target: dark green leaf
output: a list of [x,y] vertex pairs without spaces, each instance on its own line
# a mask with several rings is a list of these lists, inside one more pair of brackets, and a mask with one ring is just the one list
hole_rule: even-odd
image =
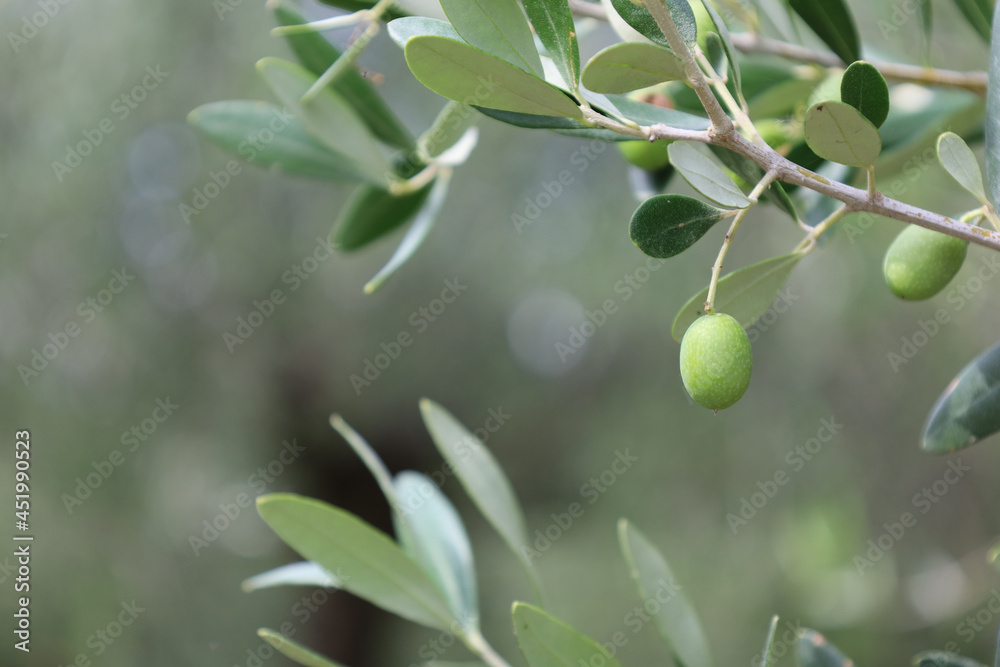
[[673,194],[655,196],[642,203],[632,216],[629,229],[630,238],[639,249],[648,256],[659,258],[670,258],[690,247],[708,232],[714,224],[726,217],[726,212],[689,197]]
[[383,189],[368,185],[362,185],[354,193],[345,205],[331,235],[331,242],[339,249],[345,251],[354,251],[365,246],[398,228],[411,219],[421,207],[430,192],[432,183],[414,192],[396,197]]
[[860,59],[860,45],[854,20],[846,3],[842,0],[789,0],[790,6],[831,50],[847,64]]
[[721,39],[717,33],[711,31],[701,37],[705,45],[704,52],[706,57],[713,70],[722,76],[725,76],[726,56]]
[[869,63],[862,61],[858,61],[851,64],[845,72],[841,81],[841,100],[856,109],[877,128],[882,126],[889,114],[889,91],[886,81],[878,69]]
[[408,620],[434,628],[447,629],[454,620],[445,601],[434,585],[411,559],[388,537],[350,513],[317,500],[290,494],[268,494],[257,499],[257,507],[262,518],[287,544],[306,558],[319,564],[326,569],[340,574],[344,589]]
[[881,150],[881,140],[877,128],[855,108],[842,102],[827,101],[815,104],[807,111],[805,119],[805,139],[811,149],[822,158],[850,166],[865,167],[873,165]]
[[982,663],[967,657],[944,651],[933,650],[922,652],[914,656],[911,661],[912,667],[985,667]]
[[956,4],[969,23],[985,41],[991,42],[991,18],[993,14],[994,0],[954,0]]
[[481,113],[496,120],[518,127],[533,129],[545,129],[568,135],[599,139],[607,141],[624,141],[633,140],[633,138],[612,131],[599,128],[590,128],[575,120],[568,118],[519,113],[479,107],[473,107]]
[[513,623],[518,645],[528,667],[577,667],[598,664],[607,667],[620,667],[620,663],[600,644],[580,633],[570,626],[539,608],[525,603],[515,602],[512,612]]
[[[993,34],[990,52],[989,77],[988,85],[985,130],[985,143],[986,175],[989,197],[994,209],[1000,211],[1000,29]],[[1000,22],[1000,4],[994,17],[994,22]]]
[[[368,81],[354,68],[348,68],[332,85],[335,90],[354,108],[376,137],[390,145],[410,151],[414,145],[414,138]],[[318,76],[322,75],[340,56],[340,52],[319,33],[312,32],[284,36],[287,42],[303,66]],[[280,26],[297,25],[307,22],[302,16],[282,3],[275,7],[275,14]]]
[[328,659],[313,651],[301,645],[278,632],[270,629],[262,628],[256,633],[269,644],[288,658],[306,667],[342,667],[340,664]]
[[952,452],[969,446],[1000,431],[1000,343],[975,359],[950,383],[931,411],[923,436],[923,448],[932,453],[940,454]]
[[404,548],[421,566],[447,600],[454,616],[461,621],[463,628],[477,628],[479,620],[477,588],[471,546],[464,526],[456,510],[431,479],[414,471],[404,471],[395,477],[394,483],[400,506],[401,520],[408,528],[401,536]]
[[[630,26],[651,41],[669,48],[667,41],[655,20],[645,7],[636,5],[630,0],[611,0],[612,5],[619,16]],[[694,45],[697,39],[697,28],[694,14],[687,0],[666,0],[667,7],[683,39],[689,47]]]
[[[715,304],[716,311],[728,314],[737,320],[744,328],[748,328],[771,307],[792,271],[803,255],[792,253],[772,258],[743,268],[722,277],[718,283]],[[675,317],[671,331],[672,338],[679,343],[690,325],[705,313],[704,306],[708,292],[707,287],[687,301]]]
[[428,35],[410,38],[406,43],[405,54],[408,65],[418,80],[431,90],[446,98],[472,105],[522,113],[582,118],[582,113],[576,104],[566,94],[542,80],[517,68],[506,62],[461,42],[437,36]]
[[535,47],[530,27],[517,0],[440,0],[443,9],[452,25],[468,44],[500,59],[528,73],[541,76],[543,72],[540,58]]
[[600,93],[623,93],[648,87],[664,81],[677,80],[686,78],[683,62],[668,50],[653,44],[634,42],[626,42],[610,46],[597,53],[588,62],[583,73],[583,83],[589,90]]
[[257,62],[257,70],[281,102],[301,120],[308,131],[333,151],[349,156],[371,183],[383,185],[393,177],[392,170],[369,130],[356,111],[332,88],[323,89],[309,104],[302,104],[301,98],[316,82],[316,76],[297,64],[277,58],[265,58]]
[[684,593],[664,558],[651,542],[636,528],[624,519],[620,519],[618,526],[620,547],[640,595],[646,605],[657,605],[661,610],[654,615],[654,621],[659,632],[668,645],[678,667],[710,667],[711,661],[708,643],[701,625],[693,606]]
[[390,36],[399,47],[405,49],[406,44],[411,38],[419,36],[432,35],[443,37],[464,43],[464,41],[451,24],[443,20],[425,17],[406,17],[390,22],[387,26],[387,30]]
[[734,86],[737,99],[742,99],[743,94],[742,85],[742,77],[740,67],[736,57],[736,50],[733,45],[729,31],[724,21],[712,4],[710,0],[701,0],[718,34],[721,41],[724,53],[729,65],[730,79]]
[[575,24],[568,0],[523,0],[524,7],[539,39],[552,59],[565,81],[573,91],[577,90],[581,71]]
[[810,629],[804,629],[800,634],[796,643],[796,657],[800,667],[853,667],[853,661],[845,656],[834,646],[827,641],[820,633]]
[[264,167],[274,166],[284,172],[322,179],[347,180],[361,180],[367,177],[354,161],[347,156],[330,150],[309,133],[296,117],[271,104],[261,102],[234,100],[207,104],[190,111],[187,121],[214,143],[249,162]]

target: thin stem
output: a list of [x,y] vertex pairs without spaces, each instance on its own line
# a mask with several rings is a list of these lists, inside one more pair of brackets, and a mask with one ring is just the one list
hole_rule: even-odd
[[732,132],[734,128],[732,120],[726,113],[715,97],[706,79],[693,54],[685,42],[671,16],[668,8],[662,0],[643,0],[643,4],[650,13],[660,29],[674,54],[681,59],[684,64],[687,77],[712,122],[712,132],[725,135]]
[[367,18],[371,21],[363,32],[317,80],[306,92],[301,99],[302,104],[307,104],[311,101],[325,88],[332,83],[351,67],[371,40],[377,35],[380,29],[380,20],[383,14],[391,8],[393,0],[380,0],[377,4],[367,11]]
[[867,169],[867,190],[869,199],[874,201],[878,194],[876,187],[875,170],[874,165],[870,165]]
[[718,256],[712,268],[712,274],[705,306],[705,313],[713,314],[717,287],[724,261],[736,233],[753,204],[757,203],[758,199],[774,180],[775,174],[768,172],[752,191],[748,198],[754,203],[737,213],[726,235]]
[[716,73],[712,65],[697,45],[694,51],[696,58],[704,69],[709,73],[708,81],[712,87],[725,104],[736,123],[749,137],[754,138],[760,136],[752,121],[741,103],[734,98],[726,85],[726,81]]
[[841,219],[852,211],[848,206],[844,205],[837,209],[823,221],[816,225],[796,248],[792,252],[803,254],[807,254],[815,248],[819,238]]

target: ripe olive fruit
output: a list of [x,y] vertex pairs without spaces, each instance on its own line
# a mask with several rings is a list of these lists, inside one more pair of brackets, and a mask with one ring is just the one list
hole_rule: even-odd
[[619,149],[625,159],[630,163],[645,170],[654,171],[661,169],[669,164],[669,158],[666,148],[668,141],[660,140],[653,142],[638,140],[634,141],[617,142]]
[[951,236],[911,224],[895,239],[886,252],[883,268],[886,283],[895,295],[906,300],[920,300],[929,298],[940,292],[954,277],[960,269],[966,257],[968,242]]
[[683,384],[693,399],[702,406],[714,410],[724,409],[736,403],[746,391],[750,382],[753,364],[751,345],[744,329],[737,320],[726,314],[703,315],[691,325],[683,336],[680,351],[680,368]]

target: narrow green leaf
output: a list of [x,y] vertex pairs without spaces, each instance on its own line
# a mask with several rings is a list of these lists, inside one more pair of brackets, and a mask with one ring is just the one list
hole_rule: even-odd
[[527,73],[541,76],[543,71],[539,55],[536,49],[529,24],[516,0],[440,0],[440,4],[451,23],[466,43],[511,64]]
[[375,292],[393,274],[404,265],[422,244],[430,232],[444,203],[447,195],[450,179],[448,172],[442,171],[437,178],[430,194],[394,253],[386,264],[364,287],[364,293],[369,294]]
[[543,129],[570,136],[597,139],[612,142],[632,140],[632,138],[612,131],[599,128],[590,128],[575,120],[568,118],[527,114],[477,107],[473,107],[479,112],[488,117],[513,126],[531,129]]
[[991,17],[993,14],[994,0],[955,0],[955,3],[968,22],[985,41],[991,42]]
[[[636,4],[631,0],[610,0],[616,13],[632,28],[651,41],[662,46],[669,47],[668,43],[655,20],[645,7]],[[666,0],[667,7],[683,39],[689,47],[694,45],[697,40],[697,28],[694,14],[687,0]]]
[[[353,107],[375,136],[388,144],[407,151],[414,147],[414,140],[412,135],[375,90],[371,83],[354,68],[348,68],[331,86]],[[317,76],[322,75],[342,54],[320,33],[311,32],[284,36],[301,64]],[[278,4],[274,10],[278,23],[283,26],[304,24],[306,20],[298,13],[284,4]]]
[[964,188],[972,194],[983,204],[988,204],[979,163],[973,152],[960,136],[952,132],[946,132],[940,135],[937,144],[937,152],[939,161],[946,171]]
[[301,120],[309,132],[332,150],[351,157],[370,182],[383,186],[391,177],[392,169],[378,147],[367,127],[350,105],[330,88],[321,91],[310,103],[303,105],[300,99],[315,82],[317,77],[299,65],[276,58],[265,58],[256,63],[258,71],[281,102]]
[[[792,271],[802,256],[794,253],[773,258],[742,268],[723,277],[718,283],[715,304],[716,311],[731,315],[747,329],[771,307]],[[708,291],[708,286],[688,300],[675,317],[671,331],[672,338],[679,343],[690,325],[701,316],[705,314],[704,307]]]
[[714,224],[726,217],[726,212],[689,197],[673,194],[666,194],[652,197],[641,204],[631,218],[629,229],[630,238],[637,247],[648,256],[659,258],[668,258],[676,255],[690,247],[708,232]]
[[1000,431],[1000,344],[997,344],[967,365],[956,378],[952,380],[931,411],[923,436],[923,449],[936,454],[948,453],[967,447]]
[[[988,195],[994,209],[1000,211],[1000,29],[993,34],[991,42],[985,130],[985,141],[986,175],[988,186]],[[994,23],[1000,22],[1000,5],[999,3],[993,19]]]
[[409,528],[401,536],[404,540],[404,549],[413,556],[447,600],[452,613],[464,628],[478,628],[479,619],[477,587],[471,546],[464,526],[456,510],[431,479],[414,471],[404,471],[394,478],[395,491],[399,498],[401,519]]
[[342,667],[340,664],[328,659],[288,638],[276,631],[262,627],[257,633],[264,640],[278,651],[288,658],[306,667]]
[[704,53],[711,66],[714,71],[722,76],[726,76],[726,68],[727,62],[723,44],[721,39],[717,33],[713,31],[709,31],[701,37],[704,44]]
[[567,624],[535,606],[515,601],[512,611],[513,624],[518,645],[528,667],[576,667],[599,664],[605,667],[620,667],[620,663],[599,643],[579,632]]
[[580,58],[577,40],[576,28],[568,0],[523,0],[524,8],[539,39],[572,91],[577,91],[580,78]]
[[983,664],[973,659],[954,653],[936,650],[924,651],[914,656],[911,661],[912,667],[986,667]]
[[729,65],[730,77],[735,89],[737,100],[743,99],[742,80],[741,70],[736,57],[736,50],[733,44],[728,28],[723,19],[712,4],[711,0],[701,0],[721,40],[726,59]]
[[582,118],[582,113],[576,104],[566,94],[542,80],[515,67],[506,62],[463,43],[441,37],[428,35],[413,37],[406,42],[405,54],[408,65],[418,80],[431,90],[446,98],[472,105],[530,114]]
[[303,561],[278,567],[246,579],[241,583],[241,587],[244,592],[250,592],[266,588],[289,585],[334,588],[338,588],[340,583],[337,577],[317,564],[309,561]]
[[684,80],[685,74],[683,62],[668,50],[653,44],[634,42],[627,42],[613,45],[602,50],[589,60],[584,69],[582,82],[589,90],[600,93],[623,93],[644,88],[666,81]]
[[451,24],[443,20],[425,17],[414,16],[397,19],[388,23],[387,30],[390,36],[399,47],[405,49],[406,43],[414,37],[431,35],[448,38],[460,42],[465,42]]
[[921,11],[921,25],[924,38],[924,47],[923,58],[924,64],[929,66],[930,62],[930,50],[932,45],[933,35],[933,3],[929,0],[925,0],[919,3]]
[[677,141],[668,146],[668,153],[671,163],[686,181],[698,192],[717,204],[730,208],[745,208],[752,204],[749,200],[723,169],[689,143]]
[[483,515],[518,557],[532,576],[536,576],[525,548],[527,537],[523,513],[508,479],[491,453],[479,439],[439,404],[425,398],[420,401],[421,414],[425,424],[440,453],[451,466],[466,492]]
[[257,498],[257,507],[262,518],[287,544],[306,558],[328,570],[340,573],[342,588],[386,610],[419,624],[438,629],[447,629],[454,620],[445,601],[434,585],[414,562],[390,538],[350,513],[317,500],[291,494],[268,494]]
[[369,443],[338,414],[333,414],[330,418],[330,425],[349,445],[354,452],[363,462],[376,481],[387,500],[395,510],[399,505],[391,475],[384,463]]
[[853,667],[853,661],[845,656],[834,646],[827,641],[824,636],[812,629],[804,629],[800,633],[796,643],[796,658],[800,667]]
[[844,73],[841,82],[841,101],[855,108],[877,128],[882,126],[889,114],[890,102],[888,85],[879,70],[868,62],[858,61],[851,64]]
[[789,0],[789,4],[793,9],[828,47],[848,65],[860,59],[860,45],[854,20],[846,3],[842,0]]
[[626,96],[613,95],[609,97],[615,105],[628,119],[638,123],[650,125],[660,123],[679,129],[704,130],[710,126],[709,119],[681,111],[630,99]]
[[660,611],[654,615],[654,621],[660,634],[668,645],[679,667],[711,667],[711,660],[708,642],[692,605],[677,582],[665,559],[640,531],[623,518],[618,523],[618,534],[621,549],[640,596],[649,605],[659,605]]
[[773,659],[772,650],[777,630],[779,619],[779,615],[774,615],[771,620],[762,655],[763,656],[760,667],[770,667]]
[[210,103],[199,107],[188,113],[188,123],[214,143],[227,151],[261,167],[274,167],[285,173],[307,176],[312,178],[338,180],[363,180],[367,176],[349,156],[332,151],[311,135],[294,115],[276,106],[263,102],[233,100]]
[[876,127],[855,108],[842,102],[827,101],[815,104],[806,112],[804,132],[807,144],[817,155],[825,159],[842,164],[859,167],[867,167],[873,165],[881,150],[881,139]]
[[454,146],[474,123],[478,115],[474,113],[473,108],[460,102],[449,101],[438,115],[429,129],[422,134],[418,141],[420,148],[428,157],[435,158]]
[[381,188],[369,185],[362,185],[354,192],[343,208],[338,220],[335,224],[330,238],[333,245],[344,251],[351,251],[359,249],[390,233],[407,222],[421,209],[431,190],[433,182],[411,193],[396,196]]

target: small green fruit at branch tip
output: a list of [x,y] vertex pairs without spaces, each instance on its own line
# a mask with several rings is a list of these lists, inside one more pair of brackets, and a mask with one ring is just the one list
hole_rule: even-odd
[[639,140],[635,141],[618,142],[619,149],[624,158],[633,165],[648,171],[656,171],[668,165],[669,159],[666,147],[670,142],[665,140],[660,140],[653,142]]
[[753,365],[751,345],[744,329],[734,318],[726,314],[703,315],[689,327],[682,340],[680,351],[680,369],[683,383],[688,392],[695,401],[708,409],[717,410],[730,407],[742,397],[749,386]]
[[930,298],[944,289],[960,270],[967,254],[968,242],[942,233],[911,225],[897,236],[887,251],[883,267],[886,283],[896,296],[905,300],[921,300]]

